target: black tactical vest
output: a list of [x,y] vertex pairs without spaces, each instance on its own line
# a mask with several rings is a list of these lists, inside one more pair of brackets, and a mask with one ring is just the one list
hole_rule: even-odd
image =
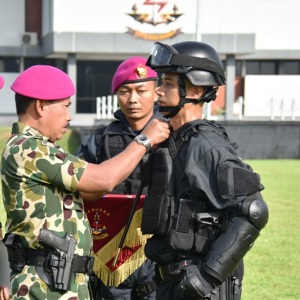
[[[96,153],[100,163],[115,156],[123,151],[133,140],[135,136],[133,135],[124,134],[121,130],[117,122],[109,124],[106,128],[100,129],[95,135],[95,141],[97,149]],[[124,182],[115,187],[111,193],[116,194],[136,194],[141,181],[141,169],[148,157],[146,155],[144,157],[133,171]],[[145,187],[143,191],[143,195],[147,193],[147,188]]]
[[[204,194],[202,198],[193,199],[183,165],[184,160],[179,155],[180,151],[193,135],[197,134],[202,130],[212,131],[223,138],[230,143],[226,134],[221,128],[199,125],[194,126],[175,137],[171,136],[164,146],[153,152],[151,159],[151,178],[147,195],[144,204],[142,223],[141,229],[144,234],[153,234],[157,237],[161,237],[170,247],[176,251],[190,251],[204,254],[212,243],[216,234],[220,229],[220,221],[223,217],[223,214],[217,211],[208,200]],[[152,253],[147,257],[153,260]],[[151,244],[153,239],[150,239],[147,243]]]

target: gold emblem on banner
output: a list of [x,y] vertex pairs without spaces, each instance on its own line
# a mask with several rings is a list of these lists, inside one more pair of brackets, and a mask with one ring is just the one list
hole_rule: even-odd
[[101,224],[100,219],[99,210],[95,209],[92,209],[92,210],[95,214],[93,220],[93,221],[91,224],[91,229],[94,241],[95,240],[106,239],[104,238],[108,237],[108,233],[106,231],[107,229],[105,225],[103,224]]

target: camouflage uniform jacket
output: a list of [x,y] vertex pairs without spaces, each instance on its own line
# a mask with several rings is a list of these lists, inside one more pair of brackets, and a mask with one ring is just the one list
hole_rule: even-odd
[[[83,201],[76,189],[87,164],[86,162],[66,152],[59,146],[49,140],[36,130],[20,122],[13,124],[12,135],[8,141],[3,153],[1,161],[1,176],[4,206],[7,213],[7,232],[16,234],[22,237],[22,242],[26,248],[43,248],[38,242],[39,233],[41,228],[46,228],[63,237],[67,232],[77,240],[75,254],[82,255],[90,255],[92,244],[90,226],[83,207]],[[88,299],[87,275],[77,273],[74,277],[71,287],[71,291],[64,293],[47,286],[36,274],[34,266],[25,266],[20,274],[12,274],[12,293],[28,299],[34,297],[41,299]]]

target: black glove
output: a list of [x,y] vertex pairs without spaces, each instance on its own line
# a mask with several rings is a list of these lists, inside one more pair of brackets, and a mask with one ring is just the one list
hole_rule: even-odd
[[215,287],[215,285],[212,285],[214,284],[207,281],[207,275],[200,271],[199,267],[195,265],[189,265],[191,266],[187,266],[183,272],[185,272],[185,274],[183,278],[179,284],[179,288],[181,293],[181,297],[184,299],[186,298],[193,299],[204,299],[206,295],[210,294],[211,292]]

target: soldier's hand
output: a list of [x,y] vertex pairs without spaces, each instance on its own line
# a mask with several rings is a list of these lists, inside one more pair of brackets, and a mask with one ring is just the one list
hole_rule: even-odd
[[153,119],[146,127],[142,132],[144,134],[150,139],[152,147],[161,143],[167,139],[169,139],[168,138],[170,134],[170,129],[169,124],[165,121],[163,120]]
[[207,281],[201,273],[199,267],[195,265],[191,265],[186,267],[183,271],[185,273],[184,276],[183,280],[180,282],[179,287],[181,294],[182,298],[185,299],[205,299],[206,295],[210,294],[214,287],[211,283]]
[[7,287],[0,286],[0,300],[7,300],[11,299],[10,294],[9,296],[9,291]]

